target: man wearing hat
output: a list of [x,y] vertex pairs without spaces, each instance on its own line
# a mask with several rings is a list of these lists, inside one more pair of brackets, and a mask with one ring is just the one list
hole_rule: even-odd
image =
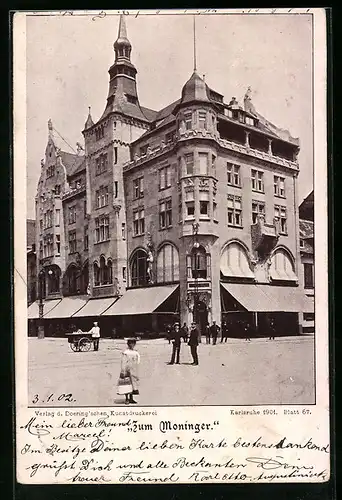
[[182,332],[181,332],[179,323],[178,322],[174,324],[174,325],[172,333],[173,343],[172,341],[173,346],[171,360],[168,364],[172,366],[175,362],[176,359],[176,364],[180,364],[180,352],[181,342]]
[[91,333],[94,345],[94,351],[98,351],[99,347],[100,331],[100,329],[97,322],[95,322],[94,321],[92,329],[87,333]]
[[197,348],[199,343],[198,341],[199,333],[195,323],[194,322],[191,324],[190,335],[188,344],[190,347],[191,353],[193,360],[192,366],[193,365],[197,366],[199,364],[198,359]]

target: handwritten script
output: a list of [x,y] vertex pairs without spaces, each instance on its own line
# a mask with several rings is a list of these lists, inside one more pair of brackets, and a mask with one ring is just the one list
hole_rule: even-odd
[[220,421],[166,420],[160,420],[154,412],[134,411],[132,416],[122,416],[113,411],[77,411],[51,410],[41,411],[37,410],[19,426],[20,445],[18,452],[28,478],[37,482],[98,483],[142,483],[231,482],[314,481],[326,481],[330,475],[324,464],[329,462],[318,458],[329,457],[329,444],[320,442],[311,437],[299,441],[292,439],[290,435],[283,435],[271,440],[263,435],[245,436],[220,431]]

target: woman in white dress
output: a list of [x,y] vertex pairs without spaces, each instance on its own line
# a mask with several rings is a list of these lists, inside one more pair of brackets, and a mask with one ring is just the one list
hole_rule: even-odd
[[132,338],[127,340],[127,349],[122,353],[121,364],[120,379],[128,378],[131,383],[126,385],[128,386],[122,385],[120,393],[125,394],[125,404],[136,404],[137,402],[133,399],[133,395],[139,395],[139,385],[138,366],[140,362],[140,357],[139,353],[135,349],[136,343],[136,339]]

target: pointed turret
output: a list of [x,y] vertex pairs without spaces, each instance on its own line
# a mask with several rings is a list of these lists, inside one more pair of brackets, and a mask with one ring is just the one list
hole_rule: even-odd
[[[127,32],[125,18],[123,14],[121,14],[119,24],[118,37],[114,44],[114,48],[116,55],[116,59],[119,57],[130,57],[131,47],[131,45],[127,37]],[[121,49],[125,49],[125,48],[129,50],[119,50]]]
[[94,124],[91,114],[91,108],[89,105],[89,110],[88,115],[84,128],[84,130],[86,130],[93,126]]
[[118,34],[117,39],[114,44],[115,59],[114,63],[109,70],[110,79],[109,84],[109,89],[106,108],[101,118],[112,112],[118,112],[129,115],[142,120],[147,121],[140,107],[136,87],[136,75],[137,71],[130,59],[132,47],[128,39],[125,19],[125,15],[120,15]]
[[207,102],[209,101],[207,93],[207,89],[206,85],[204,81],[198,74],[196,70],[195,70],[190,78],[183,87],[182,92],[181,104],[183,104],[196,101]]

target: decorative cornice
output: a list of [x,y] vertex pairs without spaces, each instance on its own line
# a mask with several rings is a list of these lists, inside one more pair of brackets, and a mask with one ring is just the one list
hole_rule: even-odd
[[126,171],[133,167],[140,165],[165,153],[172,150],[176,144],[186,140],[203,139],[201,138],[212,140],[221,147],[254,158],[288,168],[295,172],[299,172],[299,166],[297,161],[292,161],[257,150],[251,148],[244,145],[240,144],[220,138],[217,133],[203,129],[199,130],[187,130],[184,132],[177,134],[172,142],[168,144],[161,144],[146,154],[139,157],[137,154],[133,160],[123,165],[123,171]]

